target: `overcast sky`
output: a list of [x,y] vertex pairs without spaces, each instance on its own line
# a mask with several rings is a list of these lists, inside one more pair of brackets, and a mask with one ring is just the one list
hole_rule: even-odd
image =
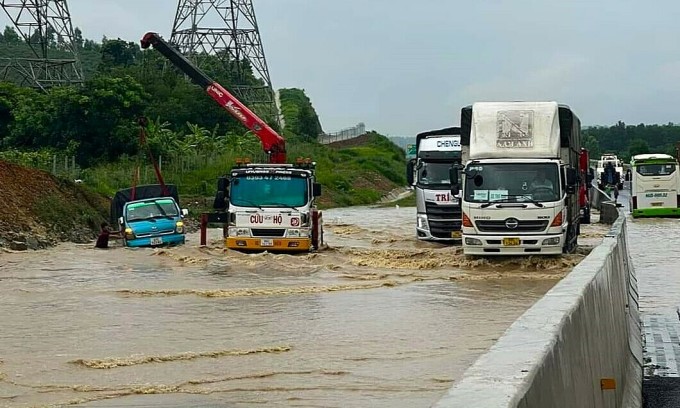
[[[393,136],[408,136],[424,130],[458,124],[460,107],[480,100],[553,100],[570,105],[586,125],[610,125],[621,119],[630,124],[680,122],[680,2],[676,0],[659,0],[646,4],[637,0],[465,0],[253,0],[274,88],[296,87],[305,89],[320,117],[324,130],[332,131],[364,121],[368,128]],[[157,31],[169,38],[178,0],[69,0],[73,24],[81,28],[85,37],[99,41],[104,36],[136,41],[147,31]]]

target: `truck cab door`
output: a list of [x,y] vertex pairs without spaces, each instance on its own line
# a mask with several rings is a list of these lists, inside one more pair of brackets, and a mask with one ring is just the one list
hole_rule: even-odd
[[416,159],[412,159],[408,161],[407,166],[407,181],[410,186],[416,185],[415,184],[416,160]]

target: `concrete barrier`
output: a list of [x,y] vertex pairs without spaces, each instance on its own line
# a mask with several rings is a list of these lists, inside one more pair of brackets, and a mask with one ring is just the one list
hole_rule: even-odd
[[619,215],[617,204],[613,201],[605,201],[600,204],[600,215],[599,222],[607,224],[612,224],[618,219]]
[[433,406],[437,408],[636,408],[641,406],[642,363],[642,346],[638,305],[637,284],[627,248],[625,217],[621,213],[602,243],[596,248],[562,280],[513,324],[487,353],[481,357],[466,372],[462,380],[449,390],[448,394]]

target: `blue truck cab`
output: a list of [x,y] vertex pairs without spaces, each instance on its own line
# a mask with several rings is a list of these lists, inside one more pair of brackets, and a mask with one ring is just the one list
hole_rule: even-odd
[[159,197],[133,201],[124,204],[123,215],[119,219],[119,224],[123,233],[124,245],[128,247],[143,247],[165,245],[177,245],[185,243],[185,231],[183,219],[188,210],[182,210],[172,197]]
[[118,191],[112,200],[111,211],[112,221],[116,223],[122,232],[124,247],[151,247],[165,245],[181,245],[185,243],[185,233],[184,218],[189,212],[185,209],[181,209],[176,187],[172,185],[146,185]]

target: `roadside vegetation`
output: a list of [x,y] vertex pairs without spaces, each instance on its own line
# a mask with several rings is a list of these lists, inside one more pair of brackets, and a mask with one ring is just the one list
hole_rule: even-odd
[[[180,196],[196,198],[196,202],[208,202],[214,194],[217,178],[226,173],[238,157],[250,157],[253,162],[265,160],[258,139],[214,102],[201,88],[189,82],[155,50],[141,50],[136,42],[105,38],[100,42],[82,38],[80,30],[75,31],[86,80],[83,85],[54,88],[48,93],[6,82],[0,82],[0,160],[51,171],[58,165],[72,163],[69,178],[82,180],[82,185],[110,198],[117,189],[129,187],[138,168],[140,184],[157,182],[146,151],[140,150],[138,118],[145,116],[149,121],[146,132],[148,149],[161,164],[165,182],[178,185]],[[299,156],[317,161],[318,177],[323,187],[322,205],[326,207],[374,203],[393,188],[405,184],[405,153],[386,138],[373,131],[362,146],[338,149],[320,145],[315,141],[323,128],[308,96],[300,89],[292,88],[279,90],[289,161]],[[228,89],[236,85],[261,85],[246,65],[245,73],[239,73],[236,62],[225,57],[226,64],[219,60],[220,56],[204,56],[202,66],[206,73]],[[0,57],[30,56],[30,50],[12,28],[8,26],[0,36]],[[49,52],[55,57],[61,57],[59,38],[53,38]],[[261,107],[250,106],[255,112],[261,114]]]

